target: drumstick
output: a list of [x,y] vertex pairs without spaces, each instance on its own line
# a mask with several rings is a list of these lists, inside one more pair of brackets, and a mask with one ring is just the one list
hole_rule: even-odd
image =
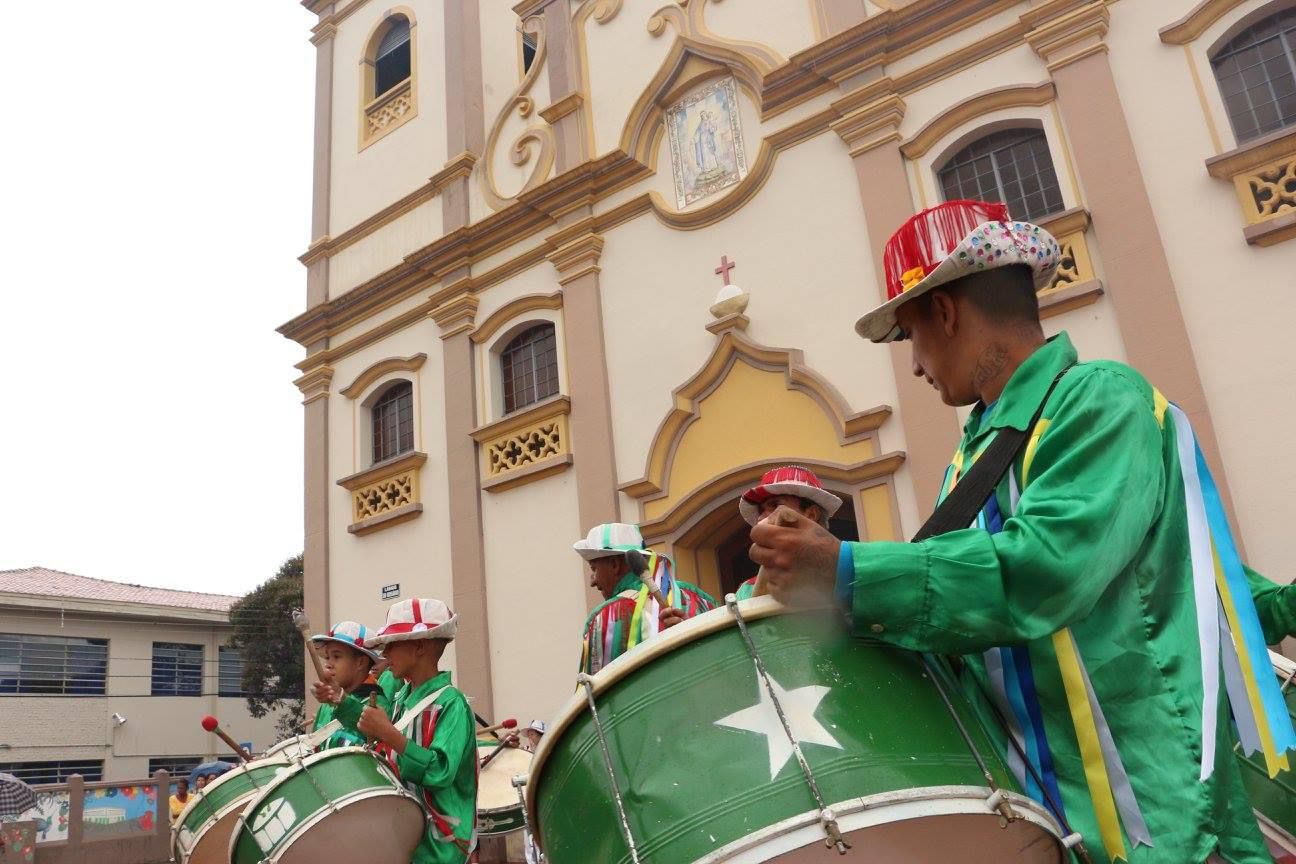
[[251,761],[252,757],[220,727],[216,718],[210,715],[207,715],[202,718],[201,724],[204,730],[217,736],[237,754],[241,761],[246,762]]
[[517,725],[517,720],[513,718],[509,718],[504,721],[484,728],[480,730],[479,734],[488,732],[493,733],[500,729],[514,729]]
[[503,738],[491,753],[486,756],[481,762],[478,771],[484,770],[489,763],[505,749],[509,741],[517,739],[517,733],[513,733]]
[[323,682],[331,682],[331,677],[324,670],[315,648],[310,639],[310,622],[303,610],[292,610],[291,617],[293,623],[302,635],[303,640],[313,664],[317,679]]
[[640,580],[648,589],[652,597],[658,604],[661,609],[670,608],[670,604],[666,601],[659,588],[652,580],[652,575],[646,567],[639,575]]
[[[796,515],[784,505],[779,505],[766,520],[777,526],[795,525],[797,521]],[[758,570],[753,592],[753,597],[765,596],[768,592],[768,577],[762,565]]]

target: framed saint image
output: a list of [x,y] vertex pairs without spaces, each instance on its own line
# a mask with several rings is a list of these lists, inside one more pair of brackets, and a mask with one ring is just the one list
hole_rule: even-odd
[[708,83],[684,97],[668,110],[666,119],[673,169],[677,208],[682,208],[736,184],[746,176],[748,170],[739,114],[736,83],[731,76]]

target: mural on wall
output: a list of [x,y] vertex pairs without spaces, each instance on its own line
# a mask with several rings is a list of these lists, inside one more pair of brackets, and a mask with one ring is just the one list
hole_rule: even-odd
[[0,824],[0,851],[6,864],[32,864],[35,858],[36,828],[28,821]]
[[153,832],[156,826],[157,786],[139,784],[127,786],[87,790],[85,794],[83,821],[84,836],[88,839],[97,837],[114,836]]
[[736,82],[731,76],[707,84],[682,98],[666,112],[666,120],[673,171],[677,206],[681,209],[736,184],[746,176],[748,170],[739,114]]
[[35,822],[35,834],[37,842],[49,842],[66,841],[68,837],[68,818],[70,810],[70,798],[66,791],[59,792],[38,792],[36,806],[20,815],[17,819]]

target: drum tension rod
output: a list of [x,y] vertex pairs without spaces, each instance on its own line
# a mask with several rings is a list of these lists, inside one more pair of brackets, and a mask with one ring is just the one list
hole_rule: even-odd
[[735,594],[731,593],[725,596],[726,606],[734,618],[749,654],[753,660],[760,678],[769,696],[806,781],[819,809],[819,821],[826,835],[825,846],[836,850],[841,855],[845,855],[852,845],[842,837],[833,811],[825,804],[812,771],[801,749],[771,682],[762,660],[749,633]]
[[543,851],[543,847],[540,846],[539,839],[531,830],[526,804],[524,788],[529,781],[529,774],[520,774],[514,776],[511,781],[517,792],[519,802],[522,807],[523,825],[524,831],[532,837],[532,841]]
[[601,747],[606,769],[608,773],[621,828],[631,857],[632,864],[640,864],[637,848],[631,831],[614,769],[610,751],[597,709],[593,693],[592,678],[583,672],[578,675],[578,684],[584,688],[591,713],[592,719]]
[[921,653],[920,658],[928,676],[932,681],[945,706],[976,762],[991,791],[991,795],[986,798],[988,809],[999,812],[1001,828],[1006,826],[1019,818],[1012,808],[1003,792],[998,786],[993,776],[948,696],[929,657]]
[[319,796],[327,803],[328,809],[331,814],[335,814],[338,808],[332,799],[323,791],[310,771],[306,766],[299,756],[296,760],[302,772],[310,782]]

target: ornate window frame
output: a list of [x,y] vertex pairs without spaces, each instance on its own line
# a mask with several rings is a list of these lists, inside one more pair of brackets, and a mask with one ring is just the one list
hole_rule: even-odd
[[[351,402],[353,473],[336,481],[349,493],[350,519],[348,533],[364,535],[416,518],[423,510],[420,487],[421,469],[428,459],[423,449],[421,368],[428,357],[425,353],[403,358],[393,357],[378,361],[361,372],[353,382],[338,392]],[[397,382],[408,382],[411,387],[414,428],[414,448],[381,462],[372,463],[372,426],[371,407]]]
[[[561,291],[550,294],[533,294],[515,298],[484,319],[470,335],[474,344],[478,388],[478,428],[471,434],[479,446],[481,487],[484,491],[500,492],[553,475],[566,469],[573,461],[568,420],[570,405]],[[503,386],[500,354],[514,337],[533,326],[544,323],[553,325],[558,359],[559,394],[507,414],[503,412]]]
[[[537,294],[520,297],[506,304],[486,318],[473,332],[471,338],[476,347],[476,359],[479,387],[478,424],[489,424],[506,418],[500,357],[503,350],[513,338],[537,324],[550,324],[554,327],[558,364],[559,388],[557,397],[569,393],[561,291],[550,295]],[[534,406],[528,405],[512,413],[522,413]]]
[[[360,87],[360,98],[358,122],[359,150],[363,150],[416,117],[418,112],[418,38],[417,17],[409,6],[396,6],[385,11],[366,37],[364,51],[359,61]],[[409,22],[410,62],[410,75],[404,82],[379,95],[375,95],[375,62],[377,49],[388,29],[391,19],[398,16],[403,17]]]
[[1040,292],[1041,317],[1047,318],[1096,302],[1103,292],[1089,218],[1081,197],[1078,177],[1057,109],[1052,81],[1031,85],[1006,86],[969,97],[936,115],[900,146],[909,164],[911,189],[922,210],[944,200],[938,172],[951,157],[977,138],[1016,127],[1041,129],[1048,144],[1065,209],[1038,221],[1055,235],[1063,248],[1063,264],[1052,285]]
[[[1296,126],[1282,129],[1241,145],[1237,142],[1211,66],[1211,58],[1234,36],[1264,17],[1296,6],[1296,0],[1203,0],[1188,15],[1158,31],[1162,42],[1169,46],[1181,46],[1195,86],[1215,154],[1206,160],[1205,169],[1212,177],[1233,184],[1243,216],[1243,237],[1249,245],[1270,246],[1296,237],[1296,207],[1281,190],[1296,180]],[[1274,196],[1280,196],[1278,208]]]

